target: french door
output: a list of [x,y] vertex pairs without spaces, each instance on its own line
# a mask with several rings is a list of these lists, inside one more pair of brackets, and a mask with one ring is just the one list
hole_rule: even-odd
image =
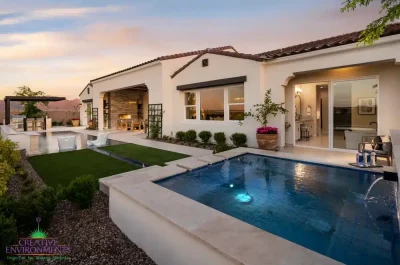
[[330,104],[329,111],[329,148],[333,149],[352,150],[357,150],[360,142],[367,137],[372,138],[378,134],[378,107],[379,85],[378,77],[369,77],[360,79],[344,80],[336,80],[330,82],[329,91]]

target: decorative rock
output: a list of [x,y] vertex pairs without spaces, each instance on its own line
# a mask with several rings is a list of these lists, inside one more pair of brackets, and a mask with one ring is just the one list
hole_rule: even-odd
[[71,256],[71,261],[60,260],[37,262],[37,264],[65,264],[94,265],[106,265],[110,264],[117,265],[123,265],[127,264],[136,265],[155,265],[155,263],[147,256],[145,252],[129,240],[118,228],[109,217],[108,197],[98,192],[95,195],[92,207],[84,210],[79,210],[77,206],[67,201],[64,201],[58,204],[52,221],[50,227],[46,230],[51,237],[56,238],[59,244],[64,244],[70,246],[72,251]]

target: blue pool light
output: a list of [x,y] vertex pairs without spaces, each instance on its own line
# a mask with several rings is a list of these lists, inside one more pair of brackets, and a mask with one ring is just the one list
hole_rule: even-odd
[[230,184],[229,187],[232,188],[234,187],[234,184]]
[[247,203],[245,202],[250,202],[252,198],[249,194],[245,193],[241,193],[237,195],[236,195],[235,199],[240,202],[242,202]]

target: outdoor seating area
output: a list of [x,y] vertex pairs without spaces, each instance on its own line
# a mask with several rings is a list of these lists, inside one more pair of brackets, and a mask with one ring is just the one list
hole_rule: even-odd
[[87,146],[94,146],[98,147],[99,146],[103,146],[107,144],[108,137],[109,133],[99,133],[96,140],[88,140],[87,142]]
[[373,151],[375,152],[377,157],[381,157],[386,159],[388,167],[389,166],[391,166],[393,162],[393,146],[391,141],[391,137],[388,135],[381,135],[379,136],[364,136],[362,137],[362,141],[359,145],[359,152],[364,153],[362,152],[366,152],[370,153]]
[[125,130],[134,131],[143,130],[145,127],[145,121],[141,120],[125,119],[119,119],[117,122],[116,130]]

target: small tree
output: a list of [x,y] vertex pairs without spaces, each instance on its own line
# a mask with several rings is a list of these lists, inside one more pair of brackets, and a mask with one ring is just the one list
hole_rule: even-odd
[[[273,102],[272,103],[271,94],[271,89],[268,89],[265,95],[264,101],[263,104],[257,104],[253,106],[256,108],[254,111],[250,110],[250,111],[244,113],[244,118],[251,117],[258,121],[263,127],[267,126],[268,122],[268,116],[273,114],[274,118],[278,113],[286,114],[285,113],[289,111],[282,106],[286,103],[283,102],[278,104]],[[242,123],[240,120],[239,124],[242,125]]]
[[[400,0],[381,0],[381,9],[379,13],[383,15],[369,24],[368,24],[365,30],[361,33],[359,43],[370,45],[371,44],[380,38],[388,24],[395,21],[400,18]],[[357,7],[368,6],[374,0],[345,0],[342,4],[341,12],[346,12],[354,11]]]
[[[27,118],[34,118],[39,117],[43,115],[42,111],[36,106],[39,102],[35,101],[21,101],[21,105],[23,106],[24,110],[21,114],[26,115]],[[18,91],[15,92],[16,97],[17,96],[32,97],[45,96],[45,93],[41,91],[33,91],[27,86],[21,86],[23,87],[18,87]],[[41,104],[47,106],[49,102],[40,102]]]

